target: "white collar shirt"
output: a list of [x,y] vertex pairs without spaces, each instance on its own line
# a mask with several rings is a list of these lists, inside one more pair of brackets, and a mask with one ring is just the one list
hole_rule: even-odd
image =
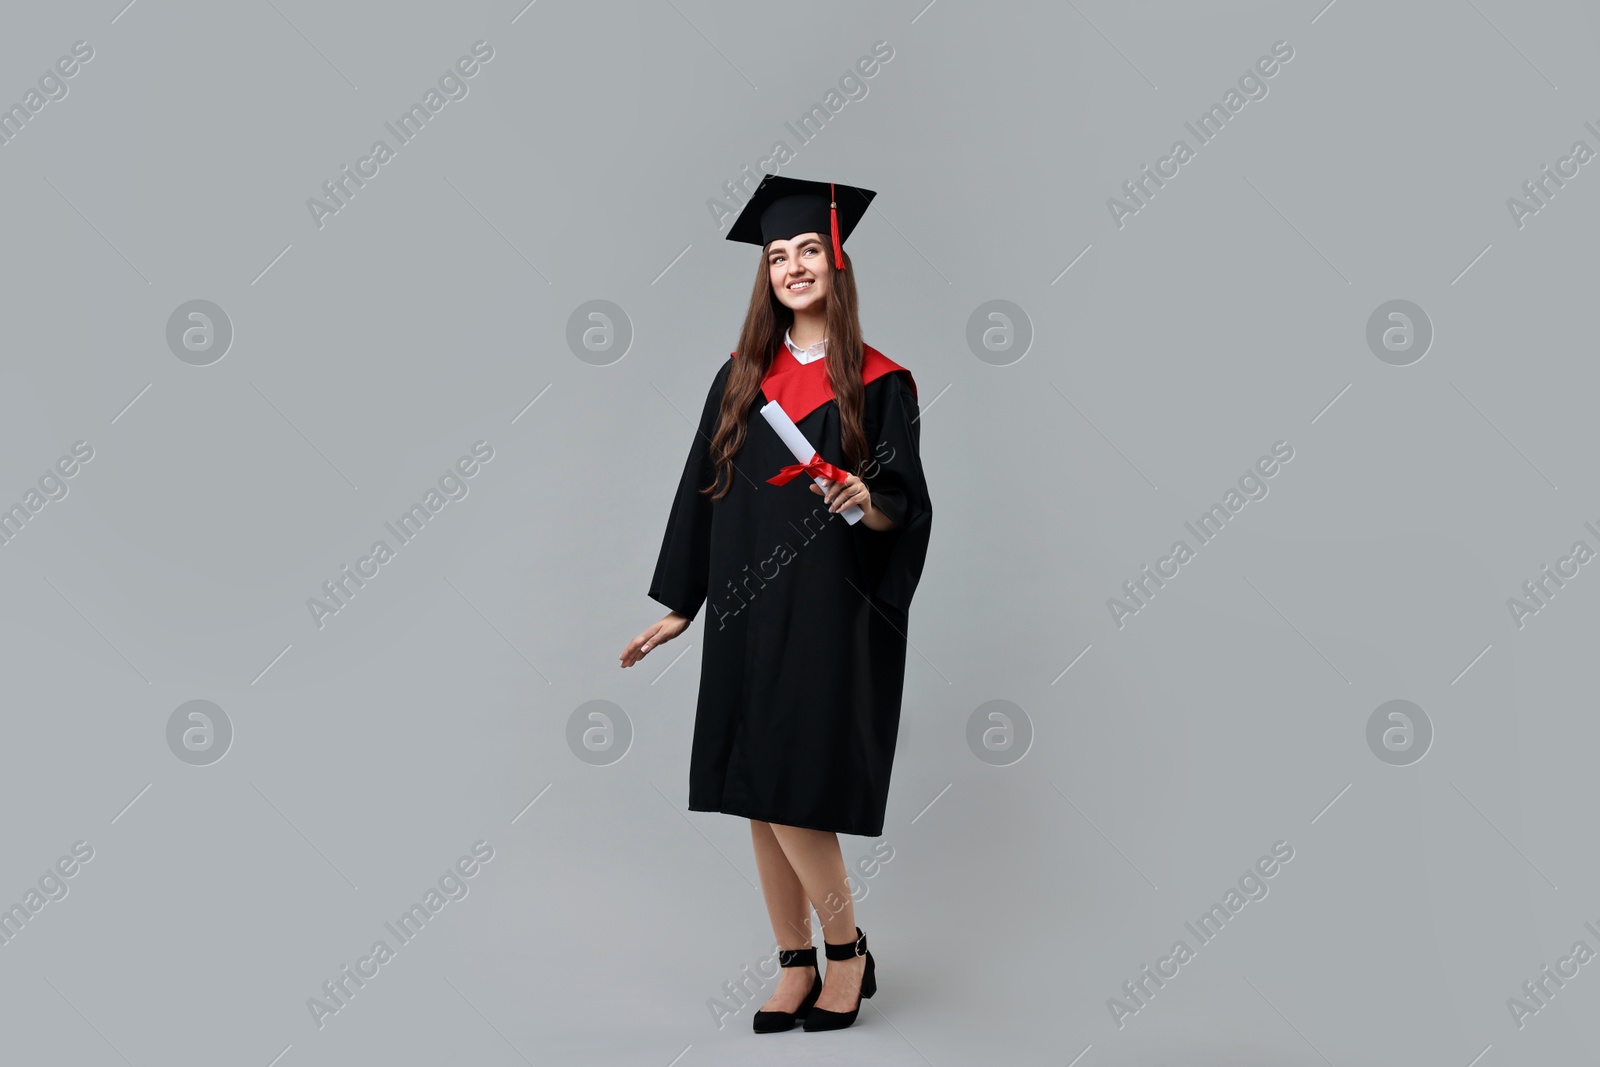
[[804,349],[797,346],[791,339],[789,329],[785,330],[784,342],[790,353],[803,365],[825,357],[826,338]]

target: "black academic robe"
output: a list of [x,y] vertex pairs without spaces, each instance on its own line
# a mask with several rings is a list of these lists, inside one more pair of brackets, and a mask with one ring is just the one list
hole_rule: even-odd
[[[908,613],[928,548],[932,509],[919,454],[920,425],[914,382],[903,368],[882,374],[864,385],[863,422],[871,457],[860,471],[876,506],[897,524],[880,532],[830,513],[805,473],[778,487],[765,481],[795,459],[758,411],[768,398],[759,391],[749,410],[746,441],[736,456],[731,490],[715,503],[695,490],[712,483],[715,472],[709,451],[732,358],[722,362],[710,386],[672,507],[648,596],[693,620],[700,611],[703,653],[689,774],[689,811],[716,811],[780,824],[865,836],[881,835],[897,736],[906,658]],[[831,398],[794,421],[825,460],[845,468],[837,402]],[[823,360],[800,369],[825,375]],[[795,358],[783,347],[773,359]]]

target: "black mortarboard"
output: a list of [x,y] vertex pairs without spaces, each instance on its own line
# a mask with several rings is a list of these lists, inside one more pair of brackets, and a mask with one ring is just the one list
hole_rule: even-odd
[[832,235],[834,265],[843,270],[842,244],[864,215],[875,193],[871,190],[833,183],[798,179],[766,174],[727,233],[726,239],[765,246],[772,241],[789,239],[801,233],[814,232]]

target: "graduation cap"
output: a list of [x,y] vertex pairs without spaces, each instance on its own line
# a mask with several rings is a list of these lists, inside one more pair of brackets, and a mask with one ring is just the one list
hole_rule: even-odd
[[865,213],[876,191],[852,186],[766,174],[727,233],[726,239],[763,246],[775,240],[786,240],[807,232],[832,233],[833,261],[837,269],[844,270],[842,244]]

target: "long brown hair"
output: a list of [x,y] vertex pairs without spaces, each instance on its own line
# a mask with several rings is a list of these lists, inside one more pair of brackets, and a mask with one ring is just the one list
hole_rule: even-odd
[[[748,410],[760,388],[760,384],[783,344],[783,333],[793,325],[793,311],[779,301],[771,286],[767,248],[763,247],[750,300],[721,401],[719,423],[709,448],[717,469],[713,485],[700,488],[716,501],[731,489],[734,457],[745,442]],[[836,269],[829,261],[825,321],[825,367],[840,413],[841,441],[846,468],[857,473],[870,452],[861,420],[864,390],[862,380],[864,356],[852,259],[844,252],[845,269]],[[823,258],[831,261],[831,253],[825,252]]]

